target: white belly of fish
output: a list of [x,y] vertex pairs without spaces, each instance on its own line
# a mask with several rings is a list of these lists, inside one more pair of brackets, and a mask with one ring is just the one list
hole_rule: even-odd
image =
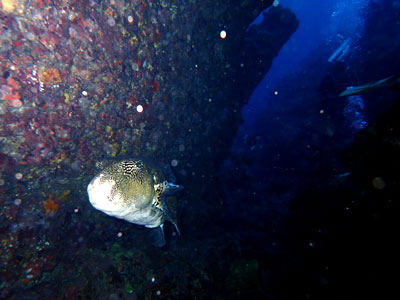
[[89,200],[92,206],[108,215],[122,219],[132,223],[152,228],[160,226],[164,221],[164,217],[161,211],[150,203],[146,207],[139,209],[135,206],[134,199],[123,199],[120,194],[116,192],[115,181],[111,180],[104,180],[104,176],[101,174],[91,181],[88,186],[87,189]]

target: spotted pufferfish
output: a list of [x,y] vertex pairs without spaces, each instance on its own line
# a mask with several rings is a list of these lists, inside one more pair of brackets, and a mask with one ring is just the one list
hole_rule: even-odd
[[173,177],[172,171],[164,170],[148,160],[142,159],[126,159],[126,160],[98,163],[99,172],[90,182],[87,188],[89,200],[93,207],[110,216],[116,217],[138,225],[144,225],[145,227],[157,229],[157,240],[153,243],[159,247],[165,246],[165,240],[163,227],[165,219],[170,221],[175,227],[179,235],[180,233],[177,224],[176,200],[175,193],[184,188],[171,182],[175,179],[167,179],[165,173],[170,173],[169,176]]

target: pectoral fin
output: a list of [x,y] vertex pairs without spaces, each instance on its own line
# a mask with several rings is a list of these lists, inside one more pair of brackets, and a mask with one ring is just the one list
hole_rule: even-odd
[[172,183],[169,183],[165,184],[164,196],[168,196],[173,195],[182,190],[183,190],[183,186],[177,185]]

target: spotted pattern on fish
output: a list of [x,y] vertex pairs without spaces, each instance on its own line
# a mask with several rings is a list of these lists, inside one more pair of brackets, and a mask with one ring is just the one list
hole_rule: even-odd
[[165,181],[157,185],[156,183],[154,186],[155,192],[156,194],[153,201],[153,205],[158,208],[162,210],[163,210],[163,204],[161,200],[161,197],[162,195],[165,191],[167,189],[168,183],[169,182]]
[[137,180],[141,183],[143,183],[143,179],[145,175],[144,172],[143,166],[143,162],[140,160],[131,160],[127,161],[123,161],[121,164],[121,167],[123,171],[123,174],[129,178]]

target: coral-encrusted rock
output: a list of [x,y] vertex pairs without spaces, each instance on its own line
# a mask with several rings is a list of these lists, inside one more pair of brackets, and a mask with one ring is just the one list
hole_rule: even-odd
[[[159,161],[178,161],[174,165],[179,181],[190,190],[191,203],[216,200],[219,186],[215,184],[215,171],[227,151],[240,123],[240,110],[263,75],[258,73],[247,80],[253,69],[244,76],[241,60],[245,56],[244,66],[257,64],[257,71],[263,72],[267,70],[278,49],[293,30],[287,20],[295,21],[287,10],[280,11],[281,37],[271,37],[274,51],[262,53],[263,63],[255,56],[246,56],[245,39],[247,27],[262,10],[271,5],[272,1],[244,0],[226,1],[203,0],[117,1],[112,0],[96,1],[20,1],[1,1],[0,18],[0,140],[2,174],[1,199],[8,206],[16,199],[21,199],[22,219],[24,226],[45,227],[51,239],[49,243],[67,252],[66,239],[58,238],[70,225],[66,220],[73,209],[65,203],[60,203],[56,218],[39,219],[43,211],[42,202],[56,190],[61,192],[67,187],[82,196],[82,182],[87,182],[93,174],[94,161],[110,157],[124,157],[150,156]],[[95,224],[98,220],[89,209],[85,217],[88,227],[95,228],[93,240],[110,238]],[[106,295],[105,285],[98,276],[92,281],[97,295]],[[205,210],[192,210],[196,222],[188,221],[189,226],[199,227],[208,220],[197,216]],[[10,169],[24,175],[21,180],[3,173]],[[31,284],[40,281],[38,265],[31,277]],[[111,220],[107,223],[108,233],[116,231],[116,223]],[[93,243],[93,252],[100,251],[97,245],[106,244],[103,239],[101,243]],[[225,39],[220,38],[221,29],[228,33]],[[85,239],[77,236],[76,247]],[[10,280],[6,285],[15,292],[13,284]],[[13,5],[5,9],[5,3]],[[208,219],[213,212],[207,211]]]

